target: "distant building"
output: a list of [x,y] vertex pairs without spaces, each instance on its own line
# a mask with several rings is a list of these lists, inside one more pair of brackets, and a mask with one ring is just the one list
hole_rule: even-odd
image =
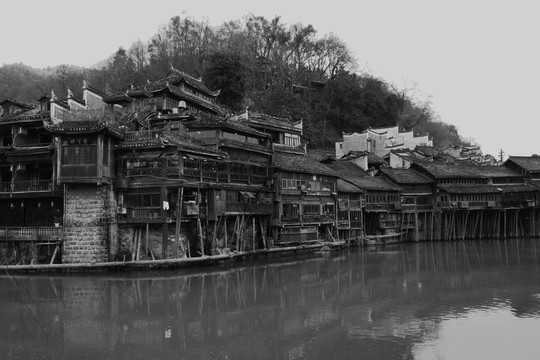
[[434,145],[428,136],[415,137],[412,131],[406,132],[399,132],[398,126],[386,128],[369,128],[362,132],[344,133],[343,138],[336,141],[336,158],[338,159],[353,151],[366,151],[374,154],[380,157],[387,155],[391,150],[406,149],[412,150],[417,146],[423,145],[428,146]]

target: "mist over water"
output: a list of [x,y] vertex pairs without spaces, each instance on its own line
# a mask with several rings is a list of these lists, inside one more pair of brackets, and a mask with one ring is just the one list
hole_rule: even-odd
[[328,256],[261,264],[247,263],[240,267],[202,268],[155,272],[54,275],[20,275],[4,274],[0,278],[0,359],[269,359],[287,360],[304,359],[537,359],[540,352],[540,267],[540,240],[513,240],[440,243],[401,244],[382,248],[352,249]]

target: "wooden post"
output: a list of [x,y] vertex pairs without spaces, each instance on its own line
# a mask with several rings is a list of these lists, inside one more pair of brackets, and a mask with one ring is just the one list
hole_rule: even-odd
[[50,264],[53,264],[58,251],[59,247],[60,246],[56,245],[55,249],[51,258]]
[[202,226],[201,222],[200,217],[197,217],[197,227],[199,239],[201,250],[201,256],[205,256],[204,248],[204,244],[202,230]]
[[185,250],[183,244],[180,240],[181,232],[182,209],[183,199],[184,187],[180,187],[178,190],[177,201],[176,217],[175,240],[175,258],[179,257],[178,256],[178,250],[179,244],[182,251],[182,256],[185,257]]
[[267,249],[267,245],[265,233],[263,225],[263,218],[261,217],[259,222],[260,228],[263,244],[265,249]]
[[148,255],[149,251],[149,223],[146,223],[145,243],[145,254]]
[[227,216],[225,215],[221,215],[224,216],[224,244],[225,248],[228,248],[228,242],[227,225]]
[[218,252],[217,249],[217,237],[218,225],[218,221],[216,220],[214,220],[214,226],[212,238],[212,251]]
[[505,209],[504,211],[504,217],[503,221],[504,221],[503,227],[504,225],[504,231],[503,236],[506,240],[507,234],[507,214]]
[[467,209],[467,213],[466,211],[464,222],[462,234],[462,240],[464,240],[466,236],[467,229],[467,225],[469,212]]
[[415,241],[418,242],[419,240],[419,219],[417,210],[415,210]]
[[256,227],[256,223],[255,216],[252,216],[252,250],[255,251],[256,245],[255,245]]

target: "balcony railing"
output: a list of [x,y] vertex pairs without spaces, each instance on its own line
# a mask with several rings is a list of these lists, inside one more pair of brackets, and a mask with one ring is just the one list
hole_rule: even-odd
[[265,214],[272,214],[272,207],[266,204],[250,203],[226,203],[226,213],[244,213]]
[[431,204],[402,204],[402,210],[405,211],[427,211],[435,209],[433,208],[435,207]]
[[120,214],[118,220],[121,222],[160,222],[164,219],[162,211],[160,207],[154,207],[150,208],[127,208],[125,214]]
[[293,217],[288,217],[282,216],[282,222],[287,223],[330,223],[335,221],[334,215],[328,215],[314,214],[312,215],[304,215]]
[[126,131],[125,134],[125,141],[148,140],[158,138],[162,135],[163,131],[161,130],[141,130],[139,131]]
[[0,193],[23,192],[53,191],[53,182],[50,180],[25,180],[27,181],[3,182],[0,183]]
[[366,211],[387,210],[397,210],[401,209],[401,204],[395,203],[368,203],[364,206]]
[[39,227],[0,227],[0,241],[48,241],[55,240],[53,241],[61,240],[62,232],[62,227],[46,227],[43,226]]

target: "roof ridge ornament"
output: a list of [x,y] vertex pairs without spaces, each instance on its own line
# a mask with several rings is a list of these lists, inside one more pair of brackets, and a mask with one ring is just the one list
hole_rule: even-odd
[[58,100],[56,95],[55,94],[53,89],[51,89],[51,101],[55,101]]
[[67,97],[68,99],[74,97],[73,92],[69,89],[71,88],[67,87]]

